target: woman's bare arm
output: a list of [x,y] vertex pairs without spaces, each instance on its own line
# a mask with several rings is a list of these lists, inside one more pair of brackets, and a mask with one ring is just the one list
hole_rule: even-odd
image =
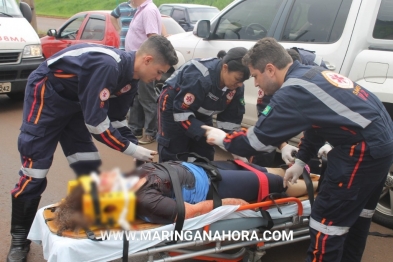
[[[205,200],[207,201],[203,201],[196,204],[190,204],[185,202],[185,213],[186,211],[185,217],[186,219],[195,217],[200,215],[205,214],[213,210],[213,201],[211,200]],[[244,205],[249,204],[249,203],[241,199],[231,198],[224,198],[226,199],[222,199],[222,205]]]

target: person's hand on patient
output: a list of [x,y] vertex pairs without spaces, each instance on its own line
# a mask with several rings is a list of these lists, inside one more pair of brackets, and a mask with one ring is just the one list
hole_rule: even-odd
[[209,126],[203,125],[201,127],[206,130],[206,132],[205,134],[207,143],[211,145],[217,145],[223,147],[223,141],[225,138],[227,134],[223,131],[220,129]]
[[323,157],[327,158],[327,154],[328,154],[331,149],[332,151],[332,146],[329,144],[327,143],[319,149],[318,154],[318,158],[322,158]]
[[149,162],[153,161],[154,155],[157,155],[157,152],[155,151],[150,150],[145,148],[141,146],[136,146],[136,150],[135,150],[134,154],[132,154],[133,157],[139,160]]
[[285,146],[281,148],[281,154],[283,161],[287,164],[293,163],[295,160],[293,152],[298,152],[299,149],[296,147],[289,144],[286,144]]
[[288,182],[291,181],[291,184],[297,183],[298,178],[302,175],[304,168],[306,165],[306,163],[305,163],[299,159],[295,159],[295,161],[293,165],[286,170],[283,181],[283,185],[284,189],[287,185],[288,187]]

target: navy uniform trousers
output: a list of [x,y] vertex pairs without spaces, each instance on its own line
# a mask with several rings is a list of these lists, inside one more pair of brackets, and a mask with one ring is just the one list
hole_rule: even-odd
[[337,146],[328,153],[328,164],[323,183],[313,206],[310,221],[310,225],[311,243],[307,255],[307,261],[341,261],[345,262],[356,261],[360,261],[365,247],[372,216],[375,209],[390,167],[392,163],[393,159],[392,155],[384,157],[378,159],[374,159],[370,156],[368,148],[364,141],[354,145]]
[[34,198],[39,196],[44,192],[47,182],[46,176],[52,163],[54,153],[59,141],[71,167],[77,175],[87,174],[98,169],[101,163],[100,157],[96,147],[93,142],[90,134],[85,124],[81,108],[78,102],[71,101],[60,96],[52,87],[46,78],[33,74],[29,77],[37,79],[28,82],[30,86],[27,85],[24,103],[23,122],[18,140],[18,147],[21,158],[22,166],[19,172],[20,176],[19,182],[11,192],[13,196],[22,199]]

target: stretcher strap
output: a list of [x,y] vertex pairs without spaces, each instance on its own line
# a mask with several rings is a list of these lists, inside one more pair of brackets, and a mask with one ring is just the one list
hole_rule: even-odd
[[[183,199],[181,187],[179,179],[176,173],[176,171],[173,167],[166,163],[162,163],[158,165],[155,166],[159,167],[168,173],[171,179],[173,191],[174,191],[177,205],[177,217],[175,227],[175,231],[176,231],[180,234],[182,230],[185,218],[185,210],[184,199]],[[166,244],[174,244],[177,242],[177,238],[176,233],[174,239],[172,242]]]
[[194,165],[201,167],[205,170],[210,180],[210,185],[207,197],[212,199],[213,201],[213,209],[222,206],[222,200],[219,195],[218,192],[218,184],[222,179],[222,178],[217,168],[215,167],[210,163],[205,163],[193,162]]
[[302,174],[302,176],[305,182],[308,196],[310,203],[311,207],[313,205],[314,201],[314,196],[313,183],[311,179],[310,174],[305,167]]
[[258,197],[257,201],[259,202],[266,198],[269,194],[269,186],[268,179],[265,173],[251,166],[240,160],[234,160],[235,163],[244,168],[250,171],[251,171],[257,175],[259,182],[259,188]]
[[97,225],[101,225],[101,219],[100,206],[99,202],[98,191],[96,183],[93,180],[91,183],[91,195],[93,202],[94,211],[95,215],[95,224]]

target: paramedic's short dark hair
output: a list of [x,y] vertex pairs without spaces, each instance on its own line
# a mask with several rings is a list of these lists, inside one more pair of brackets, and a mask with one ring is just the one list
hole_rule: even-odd
[[148,54],[152,55],[157,63],[163,64],[167,64],[174,67],[178,62],[178,58],[174,49],[170,41],[166,37],[159,35],[155,35],[148,38],[140,47],[137,52],[139,54]]
[[243,81],[247,80],[250,76],[250,74],[249,69],[247,65],[242,64],[242,59],[247,52],[247,49],[243,47],[235,47],[226,52],[222,50],[218,52],[217,57],[221,59],[222,60],[222,64],[227,64],[228,66],[228,71],[231,72],[235,71],[242,72],[243,74]]
[[270,63],[279,69],[285,68],[288,64],[292,62],[292,59],[288,53],[275,39],[270,37],[266,37],[258,41],[246,54],[243,59],[243,63],[248,66],[250,65],[254,68],[259,70],[260,72],[264,72],[266,65]]
[[288,53],[291,57],[293,61],[300,61],[298,62],[302,63],[301,57],[299,53],[294,49],[286,49]]

